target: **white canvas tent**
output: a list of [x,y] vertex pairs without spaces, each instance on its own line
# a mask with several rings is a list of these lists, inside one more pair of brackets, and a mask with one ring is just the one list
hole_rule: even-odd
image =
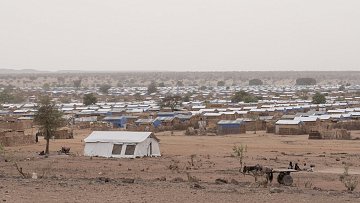
[[104,157],[127,158],[133,158],[147,156],[161,156],[159,146],[159,140],[153,133],[149,132],[141,132],[119,131],[93,131],[88,137],[84,139],[85,143],[84,154],[86,156],[99,156]]

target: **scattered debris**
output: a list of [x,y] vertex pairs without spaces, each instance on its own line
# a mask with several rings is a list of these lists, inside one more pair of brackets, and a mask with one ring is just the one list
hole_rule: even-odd
[[128,183],[131,184],[135,182],[135,179],[131,178],[124,178],[126,179],[122,179],[123,184],[124,183]]
[[166,177],[164,176],[163,176],[159,178],[154,179],[157,181],[166,181]]
[[273,187],[269,189],[269,192],[272,193],[280,193],[284,192],[284,190],[280,188],[274,187]]
[[205,189],[205,187],[200,185],[199,183],[192,183],[190,186],[190,188],[195,189]]
[[217,178],[215,181],[216,184],[226,184],[229,182],[226,180],[221,178]]
[[171,180],[171,182],[175,182],[176,183],[180,182],[184,182],[184,179],[180,177],[175,177],[175,178]]
[[237,180],[233,179],[231,179],[230,183],[235,185],[239,185],[239,182]]

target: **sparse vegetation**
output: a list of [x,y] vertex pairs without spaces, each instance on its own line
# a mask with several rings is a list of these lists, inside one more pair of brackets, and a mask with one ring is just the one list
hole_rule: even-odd
[[316,80],[313,78],[300,78],[296,79],[296,85],[316,85]]
[[158,85],[158,87],[165,87],[165,86],[164,82],[160,82]]
[[80,79],[76,80],[74,80],[73,83],[74,87],[78,89],[79,87],[80,89],[82,80]]
[[247,148],[246,144],[245,146],[241,144],[242,145],[235,146],[237,145],[233,146],[233,153],[235,157],[239,160],[240,168],[241,170],[243,167],[243,162],[245,155],[245,153],[247,152]]
[[42,88],[47,91],[50,90],[50,84],[48,83],[44,83]]
[[182,99],[183,102],[189,102],[190,100],[190,96],[189,95],[185,95]]
[[326,103],[326,100],[325,95],[320,93],[321,92],[316,92],[314,96],[313,95],[312,103],[317,104],[322,104]]
[[152,82],[148,85],[147,93],[150,94],[157,92],[157,89],[156,84],[154,81]]
[[263,85],[263,81],[259,79],[251,79],[250,81],[249,79],[249,84],[250,86],[254,86]]
[[14,89],[12,87],[8,86],[1,92],[0,93],[0,104],[3,103],[21,103],[25,101],[25,99],[23,95],[19,92],[18,92]]
[[191,173],[187,172],[186,171],[188,182],[192,183],[195,182],[195,183],[199,182],[199,179],[196,177],[189,174]]
[[162,107],[169,107],[173,110],[178,106],[180,106],[183,98],[182,97],[178,95],[173,95],[175,96],[166,96],[166,97],[162,99],[161,106]]
[[218,81],[217,84],[217,86],[225,86],[225,82],[223,81]]
[[87,105],[92,105],[97,103],[97,97],[92,93],[88,94],[85,94],[83,98],[83,101],[84,105],[89,106]]
[[0,155],[5,156],[5,150],[3,145],[2,144],[1,142],[0,145]]
[[345,86],[343,85],[341,85],[338,89],[338,91],[344,91],[345,90]]
[[38,111],[35,115],[34,118],[34,122],[40,126],[40,130],[43,132],[45,140],[46,140],[46,145],[45,154],[49,155],[49,145],[50,139],[54,134],[57,129],[62,126],[63,123],[62,114],[56,107],[54,102],[51,102],[50,98],[46,96],[41,98],[40,103],[38,107]]
[[99,91],[104,94],[108,94],[108,92],[111,87],[112,86],[108,84],[104,84],[100,86]]
[[340,174],[340,180],[344,185],[347,189],[349,191],[354,191],[356,188],[358,184],[358,180],[355,176],[351,176],[349,173],[350,164],[346,164],[344,167],[344,172],[341,176]]
[[180,162],[177,160],[171,160],[171,163],[168,167],[169,170],[179,172],[180,168],[179,166]]
[[23,177],[21,178],[30,178],[31,177],[29,173],[24,172],[22,167],[18,166],[18,165],[15,161],[14,165],[19,174]]
[[258,100],[258,98],[257,98],[251,94],[247,92],[243,91],[238,91],[240,92],[236,92],[233,96],[232,95],[231,102],[235,103],[242,102],[248,103],[255,102],[259,101]]
[[307,188],[312,189],[313,187],[313,182],[309,179],[307,180],[306,180],[304,185],[306,189]]
[[183,82],[180,80],[178,80],[176,84],[176,86],[180,87],[184,86]]

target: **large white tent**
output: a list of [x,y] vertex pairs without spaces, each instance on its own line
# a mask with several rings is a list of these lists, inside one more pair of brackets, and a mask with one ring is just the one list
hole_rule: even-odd
[[141,132],[119,131],[93,131],[88,137],[84,139],[85,143],[84,154],[86,156],[115,157],[116,158],[133,158],[147,156],[160,156],[159,140],[153,133],[149,132]]

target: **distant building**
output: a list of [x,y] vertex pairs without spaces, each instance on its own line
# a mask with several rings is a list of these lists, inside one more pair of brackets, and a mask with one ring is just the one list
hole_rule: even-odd
[[304,124],[302,121],[298,120],[278,120],[275,124],[275,134],[284,135],[299,135],[304,134]]
[[246,133],[245,122],[241,120],[220,120],[217,124],[217,134],[220,135],[233,134],[237,134]]
[[126,125],[127,121],[126,117],[122,116],[108,116],[103,119],[103,121],[108,122],[112,124],[114,128],[126,128]]

